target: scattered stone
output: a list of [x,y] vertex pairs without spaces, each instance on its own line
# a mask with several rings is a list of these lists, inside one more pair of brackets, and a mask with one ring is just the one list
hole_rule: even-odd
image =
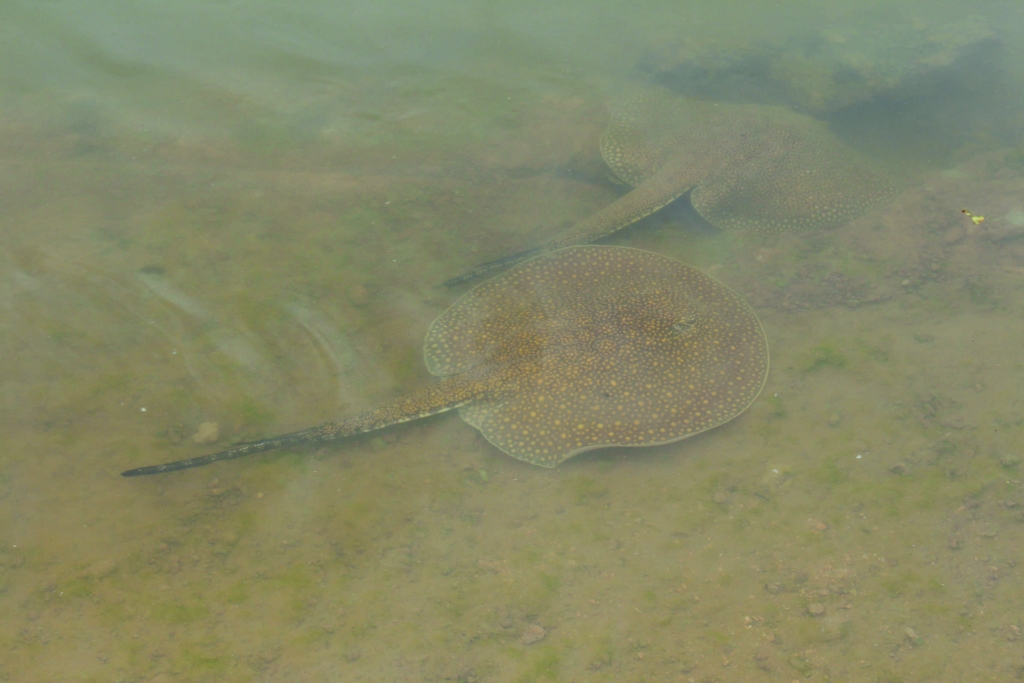
[[766,584],[765,588],[769,593],[774,594],[778,594],[784,591],[785,587],[782,583],[775,582],[773,583]]
[[838,412],[834,412],[829,415],[828,420],[828,424],[833,427],[839,426],[842,420],[841,416]]
[[810,615],[814,617],[818,617],[823,616],[826,612],[826,608],[823,604],[819,603],[812,603],[808,605],[807,611]]
[[919,636],[913,628],[908,627],[904,629],[904,633],[908,641],[914,646],[920,646],[924,644],[924,640]]
[[746,47],[724,50],[711,40],[702,46],[680,41],[649,51],[641,68],[652,73],[655,81],[683,95],[725,102],[744,95],[759,102],[784,105],[819,117],[864,103],[928,96],[950,88],[965,87],[963,74],[973,74],[980,64],[986,64],[1000,44],[999,25],[986,18],[963,16],[946,25],[930,17],[882,22],[851,14],[840,24],[825,23],[810,30],[802,29],[768,42],[759,40]]
[[961,539],[955,536],[949,536],[947,539],[947,544],[948,548],[952,550],[956,550],[961,549],[963,544]]
[[200,424],[196,432],[192,437],[193,441],[198,444],[213,443],[219,439],[219,427],[218,423],[212,422],[205,422]]
[[728,500],[728,496],[723,492],[716,492],[713,496],[712,500],[716,504],[725,504]]
[[546,630],[537,624],[531,624],[522,631],[519,641],[524,645],[530,645],[543,639],[546,634]]

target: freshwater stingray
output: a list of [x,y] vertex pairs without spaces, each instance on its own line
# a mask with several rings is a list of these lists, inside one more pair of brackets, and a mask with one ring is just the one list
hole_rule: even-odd
[[451,287],[549,250],[596,241],[649,215],[689,192],[692,206],[711,224],[722,229],[775,233],[833,227],[849,221],[888,200],[895,193],[892,180],[831,133],[825,123],[778,106],[731,104],[679,98],[660,88],[644,88],[615,109],[600,144],[601,155],[618,181],[635,188],[611,204],[538,247],[484,264],[444,284]]
[[703,272],[661,255],[624,247],[580,246],[550,252],[522,263],[465,294],[431,324],[424,344],[427,370],[443,380],[342,420],[254,442],[238,444],[222,452],[191,459],[125,471],[124,476],[147,475],[184,469],[296,444],[342,438],[458,408],[461,417],[504,453],[538,466],[553,467],[583,451],[610,446],[644,446],[674,442],[723,424],[743,412],[761,392],[769,366],[767,341],[756,315],[742,298]]

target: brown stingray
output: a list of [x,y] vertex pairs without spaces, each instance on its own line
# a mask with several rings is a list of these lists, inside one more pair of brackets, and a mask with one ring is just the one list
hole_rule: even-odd
[[615,111],[601,141],[601,155],[617,178],[634,189],[587,219],[533,249],[484,264],[445,283],[451,287],[545,251],[596,241],[654,212],[688,192],[693,207],[712,224],[723,229],[738,229],[769,233],[826,228],[840,225],[887,201],[894,194],[894,183],[832,134],[824,123],[778,106],[728,104],[677,98],[664,89],[650,88],[638,93]]
[[214,455],[125,471],[124,476],[152,474],[188,468],[300,443],[326,441],[366,432],[458,408],[461,416],[498,448],[517,459],[550,468],[579,453],[596,448],[662,444],[682,439],[727,422],[745,410],[761,391],[768,371],[768,344],[757,317],[742,298],[712,278],[684,264],[653,253],[623,247],[579,246],[550,252],[519,265],[468,292],[431,325],[424,344],[428,371],[443,378],[439,382],[342,420],[256,442],[240,444]]

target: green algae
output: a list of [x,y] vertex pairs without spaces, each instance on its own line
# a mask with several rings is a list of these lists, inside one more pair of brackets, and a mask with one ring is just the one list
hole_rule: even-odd
[[836,341],[827,341],[819,344],[804,353],[800,368],[805,372],[814,372],[827,367],[840,370],[847,366],[848,358],[845,352]]
[[543,645],[529,654],[523,672],[515,679],[517,683],[536,683],[540,681],[560,681],[560,672],[563,660],[563,656],[554,645]]
[[155,620],[173,624],[190,624],[207,618],[209,614],[209,607],[205,604],[195,601],[182,601],[168,602],[157,602],[150,607],[150,617]]

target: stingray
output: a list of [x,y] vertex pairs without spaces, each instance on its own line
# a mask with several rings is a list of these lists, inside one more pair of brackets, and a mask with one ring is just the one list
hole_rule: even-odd
[[624,247],[580,246],[549,252],[518,265],[468,292],[431,324],[424,344],[427,370],[442,380],[341,420],[255,442],[237,444],[220,453],[122,472],[125,477],[179,470],[302,443],[329,441],[379,429],[455,409],[495,447],[515,458],[544,467],[553,467],[584,451],[613,446],[648,446],[681,440],[720,425],[742,413],[756,399],[766,379],[769,364],[767,342],[759,320],[743,298],[701,271],[658,254]]
[[552,249],[593,242],[637,221],[689,192],[692,205],[709,223],[721,229],[777,233],[834,227],[848,222],[893,197],[895,186],[891,179],[830,132],[824,123],[778,106],[730,104],[679,98],[658,87],[639,91],[614,110],[600,144],[601,153],[614,178],[634,189],[588,218],[537,247],[487,263],[444,283],[453,286]]

